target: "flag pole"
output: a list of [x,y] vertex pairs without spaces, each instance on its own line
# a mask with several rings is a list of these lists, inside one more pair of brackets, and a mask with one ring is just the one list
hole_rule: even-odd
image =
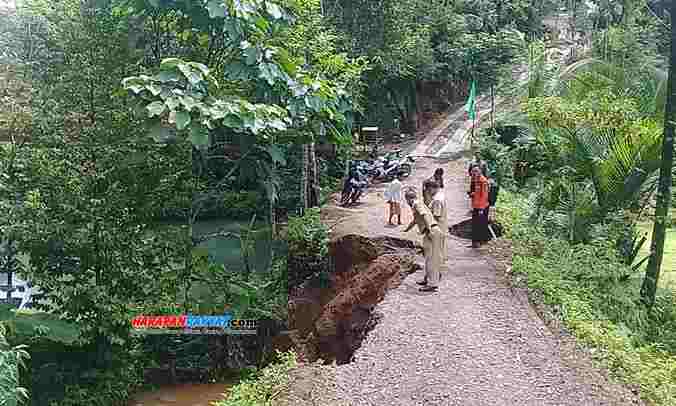
[[465,110],[468,114],[469,118],[472,122],[470,138],[470,148],[473,148],[474,142],[474,137],[476,122],[476,83],[474,79],[471,80],[469,96],[467,102],[465,106]]
[[475,133],[476,121],[478,110],[476,106],[476,98],[474,102],[472,108],[473,106],[474,113],[472,119],[472,133],[471,131],[472,137],[472,143],[473,145]]

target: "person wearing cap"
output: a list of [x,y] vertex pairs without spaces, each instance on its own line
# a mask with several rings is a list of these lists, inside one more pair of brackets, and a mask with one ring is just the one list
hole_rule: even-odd
[[441,247],[443,236],[442,232],[437,221],[428,207],[423,203],[418,200],[417,194],[414,189],[409,189],[405,194],[405,198],[413,213],[413,220],[404,231],[407,232],[417,225],[420,233],[423,234],[423,247],[425,259],[425,272],[424,279],[416,283],[422,286],[420,290],[424,292],[434,292],[438,290],[441,263],[442,259]]

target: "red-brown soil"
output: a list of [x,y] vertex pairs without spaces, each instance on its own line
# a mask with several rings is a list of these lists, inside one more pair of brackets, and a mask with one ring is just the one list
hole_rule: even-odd
[[410,241],[387,237],[376,238],[372,239],[356,235],[345,235],[331,242],[329,253],[332,259],[333,268],[328,281],[310,280],[291,293],[289,310],[291,337],[301,358],[306,361],[313,362],[320,358],[328,362],[335,360],[339,364],[348,363],[364,336],[373,324],[372,315],[373,307],[384,298],[386,291],[397,286],[406,275],[415,271],[416,266],[413,260],[415,255],[415,245]]

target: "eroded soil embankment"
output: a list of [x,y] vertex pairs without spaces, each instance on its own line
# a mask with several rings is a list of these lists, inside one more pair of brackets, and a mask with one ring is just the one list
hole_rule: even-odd
[[331,258],[328,279],[317,276],[305,281],[289,293],[289,320],[292,341],[301,358],[310,363],[319,359],[340,364],[348,363],[368,331],[373,327],[377,320],[373,313],[374,306],[383,299],[387,291],[399,285],[404,277],[416,270],[415,257],[417,248],[412,241],[383,237],[371,239],[357,235],[346,235],[330,243],[329,254]]

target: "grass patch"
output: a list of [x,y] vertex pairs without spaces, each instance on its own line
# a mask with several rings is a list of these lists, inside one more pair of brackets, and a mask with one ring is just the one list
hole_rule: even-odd
[[278,361],[265,368],[232,388],[224,401],[215,402],[213,406],[271,406],[277,401],[278,396],[284,392],[289,385],[288,375],[289,371],[297,365],[297,361],[295,353],[291,352],[282,353],[278,352]]
[[512,270],[515,277],[524,281],[531,290],[541,293],[544,303],[559,313],[562,322],[578,341],[593,349],[595,360],[611,371],[612,375],[623,382],[639,386],[641,397],[654,405],[676,405],[676,308],[676,301],[671,290],[661,290],[653,312],[649,313],[638,303],[639,287],[635,280],[623,278],[630,273],[616,255],[612,242],[601,239],[590,244],[571,245],[525,219],[530,210],[526,198],[505,191],[501,195],[501,202],[496,214],[501,224],[505,225],[512,244]]
[[78,326],[59,319],[54,315],[42,312],[33,312],[17,311],[14,321],[16,328],[16,332],[18,336],[22,336],[29,337],[35,334],[35,327],[38,326],[46,327],[45,334],[52,339],[67,344],[72,344],[78,339],[80,332]]
[[79,327],[71,323],[66,322],[51,314],[28,309],[24,310],[12,310],[8,304],[0,307],[0,322],[8,322],[12,331],[13,340],[21,343],[37,335],[42,335],[52,340],[66,344],[72,344],[79,338],[80,332]]

